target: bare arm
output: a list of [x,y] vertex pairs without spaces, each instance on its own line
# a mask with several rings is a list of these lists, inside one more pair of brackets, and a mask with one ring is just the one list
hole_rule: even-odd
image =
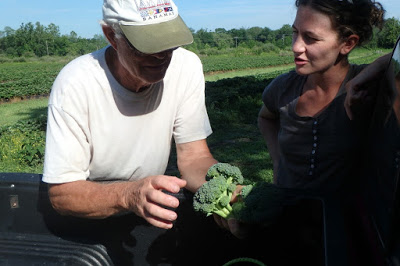
[[130,211],[144,218],[151,224],[158,227],[168,229],[172,227],[172,222],[178,218],[175,212],[163,207],[176,208],[179,204],[179,200],[172,196],[165,194],[160,190],[164,190],[174,193],[178,193],[181,188],[188,185],[188,189],[194,192],[205,182],[205,175],[209,167],[217,162],[212,156],[209,150],[205,140],[185,144],[177,145],[178,159],[178,164],[182,175],[185,180],[175,177],[162,175],[148,177],[141,180],[129,182],[121,182],[105,184],[96,182],[86,181],[78,181],[69,183],[49,185],[49,197],[54,208],[60,213],[64,215],[69,215],[86,218],[99,219],[105,218],[121,212]]
[[151,224],[158,227],[168,229],[172,227],[172,223],[177,217],[176,213],[160,206],[161,205],[168,207],[175,208],[179,205],[179,201],[174,197],[161,192],[161,188],[176,194],[180,189],[186,185],[186,181],[170,176],[155,176],[132,182],[121,182],[109,184],[104,184],[88,181],[79,181],[68,183],[53,185],[49,185],[49,194],[52,205],[58,212],[64,215],[69,215],[87,218],[99,219],[108,217],[124,211],[131,211],[147,220]]
[[208,170],[211,166],[217,163],[217,162],[212,155],[209,150],[206,140],[197,141],[181,144],[177,144],[177,153],[178,167],[183,179],[187,181],[187,187],[186,187],[189,191],[194,192],[205,182],[205,177]]
[[364,69],[356,76],[345,85],[347,93],[345,101],[345,108],[348,116],[351,120],[355,117],[352,110],[352,106],[363,100],[367,96],[368,96],[366,91],[362,90],[363,85],[364,85],[371,81],[378,79],[382,76],[388,65],[391,58],[391,54],[387,54],[377,59],[369,65]]
[[278,137],[279,127],[279,121],[274,114],[269,111],[264,104],[259,112],[258,121],[259,128],[263,137],[266,142],[269,152],[271,158],[273,162],[274,174],[274,183],[276,183],[277,172],[279,165],[279,156],[280,158],[279,149]]

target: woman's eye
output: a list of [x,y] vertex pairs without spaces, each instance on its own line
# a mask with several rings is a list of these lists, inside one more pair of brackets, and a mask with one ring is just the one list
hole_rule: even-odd
[[310,41],[318,41],[318,39],[314,37],[307,35],[306,34],[305,39],[306,39]]

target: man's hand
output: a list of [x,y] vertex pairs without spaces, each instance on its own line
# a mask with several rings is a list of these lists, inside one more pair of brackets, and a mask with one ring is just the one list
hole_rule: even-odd
[[132,211],[139,216],[143,217],[146,221],[155,226],[161,228],[168,229],[172,228],[173,222],[177,219],[177,215],[174,211],[164,208],[177,208],[179,205],[179,200],[172,196],[162,192],[162,189],[172,193],[177,193],[186,185],[186,181],[175,177],[167,176],[153,176],[135,182],[125,188],[123,195],[126,208]]
[[177,218],[177,214],[173,211],[166,208],[177,208],[180,200],[161,191],[164,190],[173,193],[177,193],[186,185],[186,181],[176,177],[160,175],[150,177],[136,181],[128,181],[105,184],[91,181],[78,181],[61,184],[53,184],[49,186],[49,194],[50,200],[55,210],[61,214],[94,219],[103,219],[122,212],[130,211],[143,218],[151,224],[164,229],[170,229]]

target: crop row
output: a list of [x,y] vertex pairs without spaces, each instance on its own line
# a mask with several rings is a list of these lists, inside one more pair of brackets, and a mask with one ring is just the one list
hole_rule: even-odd
[[[55,78],[66,62],[24,62],[22,63],[8,63],[0,64],[0,102],[17,97],[27,97],[35,95],[41,95],[49,93]],[[289,64],[293,62],[293,55],[249,55],[247,56],[218,56],[202,57],[204,72],[206,73],[220,72],[236,70],[262,68]],[[354,63],[369,63],[381,54],[369,51],[368,53],[362,52],[357,57]]]
[[283,56],[275,55],[262,55],[264,56],[256,55],[249,55],[247,56],[230,57],[226,56],[203,57],[202,60],[204,67],[204,72],[207,73],[222,71],[228,71],[242,69],[262,68],[266,67],[282,65],[293,63],[293,55],[281,55]]
[[0,100],[9,99],[15,97],[22,97],[36,95],[48,94],[56,76],[65,63],[43,62],[32,62],[28,63],[10,63],[0,64]]
[[[0,99],[2,101],[16,97],[25,97],[35,95],[41,95],[49,93],[53,82],[58,73],[65,64],[64,62],[27,62],[23,63],[8,63],[0,64]],[[223,57],[219,56],[217,57],[208,57],[202,58],[205,73],[220,71],[225,71],[250,68],[258,68],[289,63],[293,59],[289,56],[287,57],[273,56],[257,56]]]

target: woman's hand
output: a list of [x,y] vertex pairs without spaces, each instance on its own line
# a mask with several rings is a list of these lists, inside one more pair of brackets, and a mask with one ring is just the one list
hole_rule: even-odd
[[[242,239],[246,238],[248,234],[248,230],[246,227],[246,225],[241,223],[237,220],[233,218],[230,218],[226,219],[216,214],[213,215],[215,221],[219,227],[220,227],[231,232],[234,236],[240,239]],[[238,199],[238,195],[240,195],[240,191],[242,190],[243,186],[239,185],[236,189],[232,196],[231,203],[231,204],[235,203]]]
[[[363,103],[369,100],[370,95],[366,89],[369,86],[365,86],[371,81],[378,80],[382,78],[385,71],[389,64],[391,57],[391,52],[377,59],[369,65],[355,77],[353,79],[346,83],[345,88],[347,93],[344,105],[347,114],[350,120],[353,120],[355,115],[355,111],[358,105]],[[376,87],[371,89],[380,89]],[[376,91],[371,94],[376,94]]]
[[355,116],[355,108],[367,100],[368,93],[367,90],[365,90],[361,89],[359,84],[354,80],[352,80],[348,82],[345,86],[347,93],[344,104],[345,109],[348,116],[350,120],[353,120]]

